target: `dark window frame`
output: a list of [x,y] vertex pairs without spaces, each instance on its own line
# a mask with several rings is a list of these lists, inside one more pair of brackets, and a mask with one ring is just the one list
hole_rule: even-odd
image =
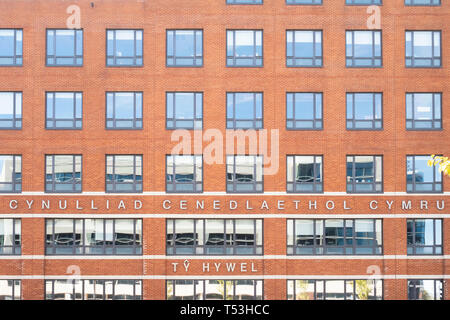
[[[405,97],[405,104],[406,112],[405,110],[406,118],[406,130],[411,131],[443,131],[443,111],[444,111],[442,106],[443,102],[443,92],[406,92]],[[432,94],[432,120],[418,120],[414,119],[415,115],[415,94]],[[436,118],[435,114],[436,114],[435,100],[436,96],[440,98],[440,118]],[[416,122],[431,122],[432,126],[431,128],[416,128]],[[408,118],[408,96],[411,96],[412,105],[411,108],[411,112],[412,114],[410,118]],[[440,127],[436,127],[436,122],[440,122]],[[408,128],[409,121],[411,124],[411,128]]]
[[[297,218],[295,219],[287,219],[286,222],[287,230],[286,234],[287,254],[289,256],[331,256],[335,255],[340,256],[362,256],[366,255],[375,256],[379,256],[383,255],[384,248],[383,239],[384,226],[383,219],[358,219],[348,218],[334,219],[315,219]],[[369,220],[373,222],[373,227],[372,231],[374,235],[371,246],[357,246],[356,244],[357,238],[355,230],[355,224],[357,220]],[[296,232],[295,224],[297,220],[312,221],[313,226],[312,245],[307,245],[301,246],[297,245]],[[327,245],[326,242],[327,237],[326,230],[326,220],[338,220],[343,222],[343,232],[341,237],[343,241],[344,245]],[[352,221],[352,232],[351,236],[348,236],[346,222],[348,221]],[[312,253],[297,253],[297,248],[310,248]],[[356,248],[365,249],[372,249],[372,253],[357,253]],[[328,253],[327,249],[342,249],[342,253],[332,252]],[[318,234],[317,227],[317,222],[321,223],[322,235]],[[376,241],[378,232],[381,233],[381,245]],[[377,231],[377,223],[380,222],[381,230]],[[293,244],[290,244],[289,237],[291,233]],[[349,239],[352,239],[351,246],[347,244]],[[347,249],[351,249],[353,253],[346,253]],[[292,226],[292,232],[288,229]],[[320,240],[322,241],[322,245],[320,245]]]
[[[0,91],[0,93],[5,93],[12,94],[13,96],[13,113],[9,119],[0,119],[0,123],[3,122],[12,122],[12,126],[10,127],[6,127],[0,126],[0,131],[3,130],[20,130],[22,129],[23,121],[23,92],[21,91]],[[20,96],[20,117],[16,116],[18,115],[17,111],[19,107],[18,106],[17,104],[18,96]]]
[[[425,193],[436,194],[443,193],[444,187],[444,183],[443,174],[441,173],[440,181],[437,181],[437,175],[438,167],[433,167],[433,182],[416,182],[416,175],[415,171],[416,165],[416,157],[429,157],[429,155],[413,154],[406,154],[406,183],[407,193]],[[418,184],[432,184],[432,191],[417,190],[416,185]],[[411,178],[411,182],[408,182],[408,158],[412,157],[412,165],[413,163]],[[436,190],[436,186],[440,185],[440,190]],[[408,190],[409,187],[413,190]]]
[[[436,255],[441,256],[439,255],[444,255],[444,223],[443,219],[407,219],[406,224],[407,222],[407,255]],[[418,232],[416,229],[416,223],[422,220],[433,220],[433,245],[422,245],[416,243],[416,239]],[[436,233],[436,223],[438,220],[440,223],[440,227],[441,231],[440,236],[440,243],[442,244],[437,244]],[[424,249],[427,248],[432,248],[433,253],[417,253],[418,248]],[[410,233],[408,230],[408,226],[411,222],[412,226],[412,230]],[[412,243],[409,242],[410,235],[412,238]],[[436,250],[439,249],[440,253]],[[424,232],[425,235],[425,229]]]
[[[130,218],[131,219],[123,218],[99,218],[45,218],[45,232],[44,236],[45,250],[45,256],[113,256],[117,255],[130,256],[143,256],[143,223],[142,219]],[[99,245],[88,245],[84,244],[84,239],[86,235],[86,219],[91,220],[102,220],[103,226],[101,233],[103,236],[103,244]],[[117,240],[116,223],[121,220],[133,220],[133,245],[116,245],[115,243]],[[57,242],[55,230],[55,220],[61,220],[72,221],[72,233],[67,233],[72,235],[71,241],[72,245],[56,245]],[[106,244],[107,240],[106,239],[106,221],[112,221],[112,244]],[[132,249],[133,253],[117,253],[117,249]],[[76,231],[77,223],[81,222],[81,237],[77,238],[78,233]],[[67,253],[57,252],[57,249],[71,249],[73,252]],[[101,253],[97,252],[91,253],[85,251],[89,249],[96,250],[101,250]],[[140,228],[141,234],[137,233],[138,222],[140,222]],[[51,234],[47,234],[47,229],[50,224],[51,230],[52,228]],[[79,242],[82,243],[78,245],[74,242]],[[106,251],[111,249],[111,254]]]
[[[0,191],[0,194],[7,193],[21,193],[22,191],[22,155],[16,154],[0,154],[0,158],[3,157],[12,157],[13,165],[13,175],[11,179],[13,181],[9,182],[0,182],[0,185],[11,185],[11,190],[4,191]],[[20,161],[20,170],[16,170],[17,165],[16,161]]]
[[[264,36],[263,29],[226,29],[226,67],[235,68],[264,68]],[[241,58],[236,58],[236,31],[252,31],[253,33],[254,46],[253,47],[253,57],[245,58],[247,57]],[[228,56],[228,35],[229,31],[233,33],[233,55]],[[262,53],[260,57],[256,55],[256,47],[257,47],[256,43],[257,33],[261,31],[261,53]],[[240,59],[251,59],[254,61],[250,66],[249,64],[245,65],[236,65],[236,60]],[[229,59],[232,59],[233,65],[228,63]],[[261,64],[256,63],[259,60],[261,60]]]
[[[144,99],[142,91],[106,91],[105,94],[105,100],[106,106],[105,111],[105,130],[143,130],[143,107],[144,103],[143,99]],[[116,94],[121,94],[124,93],[129,93],[133,94],[133,118],[128,119],[116,118],[116,109],[117,111],[116,102]],[[118,121],[132,121],[133,125],[130,127],[118,127],[117,124]],[[112,95],[113,102],[113,106],[108,106],[108,95]],[[137,104],[137,95],[141,94],[141,105],[139,106]],[[108,117],[108,112],[112,107],[112,114],[113,114],[112,118]],[[139,107],[140,108],[141,117],[136,116]],[[113,123],[113,126],[108,126],[109,121]],[[139,121],[141,125],[139,127],[138,123]]]
[[[346,92],[346,130],[357,131],[379,131],[383,130],[384,121],[383,116],[383,100],[384,96],[382,92]],[[373,118],[370,120],[364,120],[356,119],[356,102],[355,96],[361,94],[372,94],[373,104],[372,108],[373,114]],[[381,117],[379,118],[376,117],[377,113],[377,106],[376,104],[377,100],[376,96],[380,96],[381,104]],[[357,124],[361,122],[368,122],[372,122],[372,128],[357,128]],[[352,118],[348,118],[348,110],[349,98],[350,94],[352,97]],[[349,127],[349,123],[352,123],[352,128]],[[380,125],[378,128],[376,125],[378,122]]]
[[[45,63],[46,67],[82,67],[84,64],[84,29],[75,29],[53,28],[46,28],[46,58]],[[74,31],[74,56],[56,56],[56,31]],[[53,43],[53,50],[54,54],[50,56],[48,52],[49,36],[49,30],[54,32],[53,38],[54,36]],[[81,55],[77,55],[77,33],[81,31]],[[65,64],[57,64],[56,61],[60,58],[73,58],[73,63]],[[54,63],[49,63],[49,59],[54,59]],[[77,63],[77,59],[81,59],[81,64]]]
[[[349,163],[348,158],[352,156],[352,176],[348,176],[346,172],[346,192],[350,194],[367,193],[384,193],[384,164],[383,166],[384,159],[383,155],[346,155],[346,169]],[[373,182],[356,182],[356,163],[355,161],[356,157],[373,157]],[[377,172],[377,168],[376,163],[377,165],[376,159],[381,158],[381,182],[376,182]],[[357,185],[372,185],[372,191],[357,191]],[[377,192],[377,186],[380,186],[380,190]],[[349,192],[349,186],[351,186],[351,190]]]
[[371,2],[372,3],[357,2],[362,0],[345,0],[345,5],[350,6],[364,6],[377,5],[379,6],[383,4],[382,1],[383,0],[370,0]]
[[[301,0],[286,0],[286,5],[308,5],[306,6],[313,5],[322,5],[323,3],[323,1],[321,0],[308,0],[312,3],[298,3],[295,1],[303,1]],[[306,0],[302,0],[304,1]]]
[[[22,300],[22,280],[14,279],[1,279],[0,277],[0,281],[6,281],[7,285],[11,287],[11,292],[10,290],[11,295],[2,295],[2,300]],[[16,286],[18,286],[18,292],[16,292]],[[1,283],[0,282],[0,287],[2,287]]]
[[[83,181],[82,177],[83,173],[83,156],[80,154],[45,154],[45,171],[44,177],[45,193],[82,193],[83,187]],[[55,167],[55,158],[60,156],[67,157],[71,156],[73,160],[72,167],[72,178],[70,183],[64,182],[56,182]],[[72,185],[72,190],[56,190],[56,185]],[[78,183],[76,175],[77,173],[76,169],[77,161],[77,157],[79,157],[80,163],[80,176]],[[52,161],[51,162],[51,174],[47,174],[48,166],[48,157],[51,157]],[[48,175],[51,175],[51,180],[48,180]],[[51,189],[46,188],[51,184]],[[80,190],[77,190],[77,186],[79,186]]]
[[[186,255],[186,250],[177,254],[176,223],[177,220],[191,220],[193,223],[193,232],[192,237],[193,245],[180,246],[180,249],[188,249],[192,251],[188,254],[195,256],[201,255],[212,256],[262,256],[264,253],[264,219],[207,219],[174,219],[166,219],[166,255],[173,256]],[[207,245],[206,231],[206,224],[207,220],[219,220],[223,222],[223,235],[223,245]],[[236,233],[236,222],[240,220],[253,220],[253,246],[246,246],[235,244],[241,240],[236,236],[240,233]],[[199,238],[197,230],[197,224],[199,221],[202,225],[202,231],[203,245],[198,245]],[[261,228],[260,232],[261,236],[261,245],[256,244],[259,224]],[[227,232],[227,224],[231,221],[233,225],[233,232],[231,233]],[[252,249],[252,253],[245,252],[243,253],[239,253],[239,248]],[[207,249],[223,250],[219,253],[209,253]],[[169,224],[172,224],[171,228],[173,232],[169,234]],[[171,234],[171,238],[167,236]],[[227,237],[227,235],[231,235],[231,237]],[[172,246],[168,244],[172,242]]]
[[[429,0],[430,2],[429,4],[425,4],[421,3],[417,4],[414,2],[417,0],[405,0],[404,4],[406,5],[404,6],[424,6],[428,7],[429,6],[433,7],[437,6],[441,6],[441,0]],[[435,4],[431,3],[434,1],[438,2]],[[409,2],[411,3],[406,3]]]
[[[11,64],[0,64],[0,67],[22,67],[23,65],[23,46],[24,42],[23,29],[21,28],[0,28],[0,30],[5,30],[14,31],[14,37],[13,42],[14,40],[14,55],[12,56],[1,56],[0,54],[0,58],[13,59],[13,63]],[[18,36],[18,32],[22,33],[21,34],[22,42],[22,49],[21,54],[17,54],[17,45],[18,39],[17,41]],[[20,62],[17,62],[18,59],[21,59]]]
[[[83,130],[83,92],[79,91],[46,91],[45,100],[45,126],[46,130]],[[56,118],[56,107],[57,109],[56,100],[56,94],[73,94],[73,118]],[[52,95],[53,106],[52,107],[52,117],[48,119],[48,113],[49,107],[48,103],[49,95]],[[73,125],[69,126],[59,127],[56,125],[58,121],[69,122],[67,121],[72,121]],[[81,117],[77,117],[77,100],[78,94],[81,98],[80,113]],[[50,121],[52,125],[49,126]],[[80,124],[78,128],[78,123]]]
[[[56,299],[57,300],[130,300],[128,299],[107,299],[106,290],[106,282],[112,282],[112,292],[111,296],[114,298],[116,295],[116,285],[120,285],[119,281],[126,281],[133,282],[133,300],[142,300],[143,292],[143,284],[142,280],[138,279],[70,279],[66,280],[56,279],[45,279],[44,282],[45,300],[55,300],[55,286],[55,281],[64,281],[68,284],[72,286],[72,293],[69,293],[73,299]],[[84,299],[86,292],[85,288],[87,283],[95,285],[97,283],[102,283],[103,288],[103,292],[101,295],[104,299],[99,299],[99,294],[95,294],[95,297],[92,299]],[[76,282],[81,282],[82,292],[80,293],[76,292],[75,287],[78,283]],[[136,290],[140,285],[140,293]],[[52,293],[48,293],[49,290]]]
[[[226,0],[226,4],[229,5],[261,5],[263,4],[263,0]],[[247,2],[238,2],[241,1],[252,1],[251,3]]]
[[[204,66],[204,29],[166,29],[166,67],[171,68],[200,68]],[[193,36],[194,43],[193,45],[195,53],[194,57],[178,57],[176,53],[176,31],[193,31],[194,35]],[[197,32],[201,32],[202,44],[201,56],[197,56]],[[169,57],[168,46],[169,36],[169,32],[173,32],[173,44],[172,44],[174,55]],[[177,65],[176,63],[177,59],[192,59],[193,63],[190,65]],[[174,63],[172,65],[168,63],[168,59],[173,59]],[[202,63],[198,64],[197,63],[199,59]]]
[[[444,300],[445,298],[445,283],[444,279],[407,279],[408,300],[426,300],[424,299],[418,299],[419,287],[420,286],[424,283],[420,284],[421,281],[433,281],[434,283],[434,296],[435,298],[431,300]],[[442,289],[440,296],[441,299],[436,299],[436,297],[438,297],[439,290],[438,286],[439,282],[441,285],[441,291]]]
[[[442,44],[442,30],[414,30],[407,29],[405,32],[405,68],[429,68],[438,69],[443,67],[442,56],[443,51]],[[414,32],[431,32],[431,47],[432,53],[431,58],[414,58]],[[439,56],[436,56],[434,38],[435,33],[439,34]],[[407,40],[406,40],[408,33],[410,33],[411,39],[411,56],[407,56]],[[430,60],[430,65],[422,66],[415,66],[415,60]],[[434,65],[435,60],[439,60],[439,65]],[[411,60],[410,65],[408,65],[408,60]]]
[[[245,193],[264,193],[264,162],[263,155],[247,155],[236,154],[232,155],[226,155],[226,170],[225,174],[226,182],[226,193],[234,194]],[[236,181],[236,160],[235,162],[237,156],[252,157],[254,158],[253,175],[254,173],[254,181],[250,182],[240,182]],[[237,184],[252,184],[253,186],[252,190],[240,191],[237,190]],[[257,159],[261,157],[261,181],[257,181]],[[229,157],[233,157],[233,164],[232,162],[233,169],[233,173],[228,173],[228,167],[230,164],[228,162]],[[228,174],[232,174],[233,179],[230,181],[228,178]],[[257,190],[259,185],[262,190]]]
[[[165,170],[166,174],[165,185],[165,189],[167,193],[203,193],[203,181],[204,175],[203,177],[204,172],[203,167],[203,155],[199,155],[195,154],[191,155],[175,155],[167,154],[165,158]],[[193,182],[176,182],[176,163],[175,159],[178,157],[188,156],[193,158]],[[196,176],[197,178],[197,167],[196,162],[199,157],[201,161],[201,181],[197,181]],[[181,190],[177,190],[177,184],[186,185],[192,185],[193,187],[192,191]],[[173,173],[169,175],[172,177],[170,181],[168,180],[169,176],[168,169],[168,161],[170,157],[172,157],[173,169]],[[172,191],[167,187],[172,184]]]
[[[22,245],[22,226],[21,221],[23,219],[17,218],[1,218],[0,220],[12,220],[12,224],[13,228],[12,230],[12,234],[14,241],[13,245],[9,246],[4,245],[0,247],[0,256],[12,256],[21,255],[22,253],[21,247]],[[12,251],[10,252],[5,252],[5,248],[6,249],[8,249],[6,251]],[[18,228],[19,230],[16,229]]]
[[[106,29],[106,40],[105,38],[106,44],[105,49],[106,57],[106,67],[123,67],[140,68],[144,67],[144,29]],[[117,62],[116,49],[115,51],[116,45],[116,31],[134,31],[134,56],[120,57],[118,59],[133,59],[133,64],[118,64]],[[142,34],[142,49],[142,55],[136,55],[137,47],[136,43],[140,40],[137,40],[137,33],[139,30]],[[113,55],[108,55],[108,32],[113,32]],[[114,63],[110,64],[108,63],[108,59],[113,59]],[[142,60],[142,64],[137,64],[138,59]]]
[[[236,292],[236,286],[239,281],[252,281],[254,289],[254,296],[251,300],[257,300],[257,297],[261,297],[262,301],[264,298],[264,279],[242,279],[238,280],[234,279],[226,279],[222,280],[219,275],[218,279],[192,279],[186,280],[180,279],[170,280],[166,280],[165,284],[166,286],[166,300],[178,300],[173,298],[169,299],[168,290],[170,284],[173,290],[172,297],[176,297],[176,285],[186,285],[186,282],[190,282],[188,284],[193,286],[193,300],[199,300],[201,299],[196,299],[198,295],[197,296],[196,290],[200,281],[202,285],[202,289],[201,293],[204,298],[207,294],[206,287],[206,281],[223,281],[223,300],[227,300],[227,282],[233,282],[233,287],[232,292]],[[261,293],[257,292],[258,283],[261,288]],[[241,299],[236,299],[237,295],[233,295],[233,300],[239,300]],[[205,300],[212,300],[211,298],[209,299],[202,299]],[[182,299],[185,300],[192,300],[190,299]],[[214,296],[215,300],[218,298]]]
[[[348,28],[345,32],[345,61],[346,59],[345,66],[347,68],[383,68],[383,41],[382,30],[373,30],[369,29],[369,30],[354,29],[350,30]],[[359,57],[355,57],[355,32],[372,32],[372,57],[367,57],[363,58]],[[376,48],[375,34],[379,32],[380,38],[380,54],[378,57],[375,52],[376,51],[375,46]],[[371,65],[355,65],[355,61],[360,60],[368,60],[371,59],[372,61]],[[348,33],[351,33],[352,38],[351,53],[348,52],[347,47],[348,46],[347,41],[347,37]],[[379,59],[380,63],[378,66],[375,62]],[[351,60],[351,65],[349,65],[349,60]]]
[[[297,286],[296,285],[296,281],[306,281],[313,282],[314,285],[313,300],[326,300],[327,292],[327,286],[326,281],[343,281],[344,293],[344,299],[339,300],[361,300],[356,298],[357,294],[356,293],[356,281],[366,280],[367,281],[373,281],[373,286],[374,292],[372,296],[377,297],[377,282],[381,280],[381,295],[380,299],[366,299],[369,300],[384,300],[384,283],[383,279],[287,279],[287,288],[289,288],[289,283],[293,283],[293,299],[289,299],[289,289],[287,291],[287,300],[302,300],[300,299],[296,299],[297,294],[296,290]],[[353,282],[353,294],[352,292],[353,299],[347,299],[347,282],[351,282],[349,281]],[[322,281],[323,288],[323,292],[320,294],[323,294],[322,298],[319,297],[319,293],[317,291],[317,281]],[[333,300],[332,298],[328,300]]]
[[[186,129],[187,130],[203,130],[203,121],[204,99],[204,92],[200,91],[166,91],[166,130]],[[176,95],[180,93],[181,94],[187,94],[185,93],[193,94],[194,109],[193,112],[194,116],[192,119],[192,126],[177,126],[177,121],[191,121],[191,119],[177,119],[175,115],[177,107],[176,102]],[[201,115],[197,114],[197,95],[201,95]],[[169,98],[168,100],[169,95],[173,95],[172,102],[173,100],[173,105],[169,107]],[[173,117],[172,118],[168,117],[167,111],[170,107]],[[195,124],[201,121],[201,126],[197,128]],[[169,121],[173,121],[173,126],[169,126]]]
[[[324,193],[323,182],[324,181],[323,174],[323,166],[324,168],[323,159],[323,155],[315,155],[293,154],[286,154],[286,193],[312,194],[319,193]],[[318,176],[317,175],[317,168],[316,164],[320,164],[320,181],[316,183],[315,178],[313,182],[297,182],[295,178],[297,169],[296,162],[296,157],[314,157],[314,177]],[[292,182],[289,181],[288,172],[289,158],[293,158],[293,166],[294,164]],[[312,185],[313,189],[314,190],[310,192],[306,191],[296,191],[298,185],[306,185]],[[321,162],[317,162],[317,158],[321,158]],[[292,190],[289,190],[289,185],[292,185]],[[320,188],[317,186],[320,185]]]
[[[226,92],[226,130],[260,130],[264,128],[264,92]],[[254,117],[251,119],[236,119],[236,94],[253,94],[253,111]],[[230,117],[228,113],[229,96],[232,96],[233,117]],[[238,127],[237,124],[242,122],[252,122],[252,127]],[[260,106],[257,104],[258,96],[260,96],[261,105]],[[261,117],[257,117],[258,107],[260,110]],[[232,122],[232,126],[228,125]]]
[[[108,193],[119,193],[117,194],[124,193],[143,193],[143,169],[144,165],[143,160],[143,154],[105,154],[105,192]],[[133,182],[117,182],[115,176],[115,162],[117,156],[133,156]],[[140,175],[135,174],[137,170],[136,161],[137,157],[140,157],[141,161],[141,180],[137,180],[136,177]],[[108,157],[112,157],[112,181],[108,181]],[[121,184],[132,185],[133,187],[131,191],[127,190],[117,190],[116,186]],[[112,190],[108,190],[108,185],[112,185]],[[136,189],[140,184],[140,190]]]
[[[287,29],[285,34],[286,36],[286,68],[323,68],[323,29]],[[313,40],[312,44],[313,46],[313,56],[309,58],[297,57],[295,55],[295,35],[297,31],[304,32],[311,32],[313,35]],[[288,33],[291,32],[293,41],[292,43],[293,49],[293,56],[289,56],[287,48],[288,40]],[[316,34],[318,32],[320,33],[321,53],[320,57],[315,55],[317,42],[316,40]],[[295,63],[297,59],[304,60],[308,59],[313,61],[311,65],[298,65]],[[292,59],[294,63],[289,65],[289,59]],[[315,62],[320,59],[320,63]]]
[[[323,92],[287,92],[285,97],[286,101],[286,130],[293,131],[319,131],[324,129],[323,110]],[[313,118],[309,120],[296,119],[295,114],[295,94],[313,94]],[[313,128],[298,127],[296,122],[313,122]],[[321,104],[320,109],[320,115],[317,115],[317,100],[320,95]],[[292,106],[288,105],[288,95],[292,95],[292,99],[293,103]],[[292,107],[292,111],[293,117],[288,117],[288,109]],[[290,122],[292,122],[292,127],[288,127]]]

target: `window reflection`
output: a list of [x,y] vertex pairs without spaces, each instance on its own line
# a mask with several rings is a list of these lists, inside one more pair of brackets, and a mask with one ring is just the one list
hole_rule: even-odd
[[115,193],[126,192],[142,192],[142,155],[106,155],[106,191]]
[[142,300],[142,280],[70,280],[46,280],[45,282],[46,300]]
[[166,281],[166,292],[167,300],[262,300],[263,296],[263,280],[244,280],[170,280]]
[[263,63],[262,34],[262,30],[227,30],[227,67],[261,67]]
[[141,237],[142,239],[142,221],[135,219],[46,219],[46,253],[52,255],[74,255],[78,254],[85,255],[111,255],[116,254],[129,255],[142,254]]
[[287,280],[287,299],[290,300],[371,300],[383,300],[383,280]]
[[236,155],[234,156],[227,156],[227,192],[263,192],[263,162],[262,156],[240,156]]
[[300,219],[287,219],[287,250],[288,254],[301,255],[359,255],[369,255],[382,254],[382,220],[378,219],[328,219],[324,220]]
[[408,300],[444,300],[444,289],[443,291],[444,284],[444,280],[408,280]]
[[192,67],[196,66],[198,67],[203,65],[203,30],[167,30],[167,61],[166,59],[167,66],[179,66]]
[[190,219],[177,219],[173,220],[167,220],[167,234],[166,238],[167,244],[167,254],[171,255],[175,254],[179,254],[183,255],[187,254],[228,255],[257,255],[262,254],[262,237],[263,233],[262,220],[246,219],[204,219],[198,219],[194,220]]
[[409,219],[407,222],[407,253],[412,255],[417,254],[442,254],[442,219]]
[[428,166],[428,161],[431,157],[427,156],[412,155],[407,157],[407,191],[412,193],[416,192],[431,193],[435,192],[436,193],[442,192],[442,173],[439,172],[439,166]]

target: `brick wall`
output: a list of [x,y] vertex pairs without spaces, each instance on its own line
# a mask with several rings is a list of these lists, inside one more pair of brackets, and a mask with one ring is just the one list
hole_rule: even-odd
[[[23,192],[44,192],[44,154],[83,154],[83,192],[105,192],[105,154],[143,154],[144,192],[165,192],[165,157],[176,143],[171,141],[172,132],[165,130],[165,91],[204,91],[204,129],[218,129],[225,134],[226,91],[264,91],[264,128],[280,130],[280,167],[277,174],[264,177],[264,191],[269,192],[286,192],[285,154],[322,154],[324,158],[324,192],[345,192],[345,155],[350,154],[383,154],[384,192],[405,192],[406,154],[450,154],[448,127],[450,113],[445,111],[450,75],[447,64],[450,53],[450,4],[445,0],[440,7],[405,7],[402,0],[385,1],[381,8],[382,18],[383,68],[351,69],[345,67],[345,29],[366,29],[366,6],[345,6],[343,1],[324,0],[323,6],[287,6],[283,0],[265,0],[262,6],[226,6],[225,0],[81,1],[32,1],[18,0],[0,2],[0,28],[23,28],[24,67],[0,68],[0,91],[23,91],[23,130],[0,132],[0,154],[22,154]],[[364,275],[371,264],[379,265],[384,275],[449,275],[448,259],[319,260],[255,259],[261,275]],[[83,275],[170,275],[172,260],[163,258],[123,260],[83,260],[21,259],[0,260],[0,275],[64,275],[69,265],[80,265]],[[194,201],[200,196],[184,195],[159,196],[143,195],[134,197],[113,195],[73,196],[86,204],[80,212],[72,201],[66,210],[40,208],[39,201],[43,199],[73,199],[69,197],[34,194],[0,196],[0,214],[62,214],[106,213],[104,199],[114,200],[139,198],[144,202],[144,214],[164,213],[160,199],[168,198],[175,203],[182,199]],[[81,25],[84,31],[84,67],[45,67],[45,28],[66,28],[66,7],[76,3],[81,9]],[[165,29],[192,28],[204,29],[204,66],[200,68],[165,68]],[[105,68],[105,40],[107,28],[135,28],[144,30],[144,66],[140,68]],[[443,92],[443,130],[438,132],[413,132],[405,130],[405,95],[406,91]],[[323,92],[324,131],[285,131],[285,93],[294,91]],[[65,131],[45,130],[45,91],[83,91],[83,131]],[[264,68],[225,68],[226,29],[264,29]],[[143,131],[105,130],[105,91],[143,91]],[[352,91],[383,92],[383,130],[375,132],[345,130],[345,93]],[[442,30],[443,67],[438,69],[406,69],[404,59],[404,32],[408,30]],[[285,68],[285,33],[287,29],[323,29],[323,68]],[[318,202],[318,210],[285,211],[302,217],[309,213],[328,213],[324,207],[324,200],[347,200],[352,209],[351,214],[367,214],[367,199],[396,199],[392,214],[426,214],[416,207],[411,211],[402,211],[397,197],[313,196],[295,195],[303,204],[312,199]],[[23,255],[44,256],[44,217],[22,218]],[[384,255],[406,255],[406,218],[384,218]],[[284,218],[265,218],[264,255],[286,255],[286,224]],[[165,218],[144,219],[144,255],[165,255]],[[204,165],[204,192],[225,192],[225,164]],[[406,299],[406,279],[387,279],[385,283],[385,299]],[[144,299],[165,298],[165,281],[160,279],[145,279],[143,283]],[[286,279],[266,279],[264,298],[285,299]],[[21,285],[24,299],[43,299],[43,280],[25,279]],[[204,211],[171,209],[168,213],[229,214],[229,209],[214,210],[209,203]],[[10,199],[36,200],[36,205],[30,212],[23,203],[17,211],[9,208]],[[449,220],[444,220],[444,254],[450,254]],[[447,194],[420,198],[431,201],[450,199]],[[86,205],[90,199],[99,200],[98,210],[90,210]],[[448,207],[439,212],[433,204],[426,213],[448,214]],[[252,211],[263,214],[282,213],[276,209]],[[255,202],[276,197],[260,195],[251,197]],[[122,211],[112,210],[107,213],[137,213],[131,208]],[[386,214],[387,210],[382,207],[369,213]],[[443,191],[450,192],[450,184],[446,179]],[[401,199],[419,201],[417,197],[402,196]],[[349,214],[341,208],[332,213]],[[222,199],[240,199],[226,194]],[[201,264],[192,257],[195,268]],[[291,200],[292,196],[282,195],[282,199]]]

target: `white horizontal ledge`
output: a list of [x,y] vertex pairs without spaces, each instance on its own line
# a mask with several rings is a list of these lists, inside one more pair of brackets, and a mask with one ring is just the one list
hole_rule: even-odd
[[401,196],[426,197],[430,196],[435,197],[450,196],[450,192],[438,193],[417,193],[395,192],[373,193],[357,193],[335,192],[330,192],[307,194],[297,193],[277,192],[271,191],[260,193],[228,193],[221,191],[206,192],[195,194],[171,193],[167,193],[163,191],[157,191],[138,193],[116,193],[94,192],[86,192],[71,194],[73,193],[47,193],[40,191],[29,191],[31,192],[13,193],[2,193],[0,196],[13,196],[17,197],[24,196],[40,196],[53,197],[57,196],[62,197],[93,196],[107,196],[112,197],[131,196],[135,197],[148,196],[157,196],[178,197],[182,196],[187,197],[192,197],[197,198],[203,196],[224,196],[233,197],[250,196],[254,197],[269,196],[309,197],[343,196],[350,197],[366,197]]
[[104,255],[95,255],[89,256],[79,255],[53,255],[49,256],[41,255],[12,255],[10,256],[0,256],[0,260],[187,260],[270,260],[403,260],[446,260],[450,259],[450,255],[444,255],[440,256],[436,255],[416,255],[412,256],[404,255],[355,255],[351,256],[335,255],[298,256],[294,255],[275,255],[253,256],[224,256],[226,255],[216,256],[213,255],[209,256],[205,255],[195,256],[178,256],[156,255],[129,256],[123,255],[112,256]]
[[84,218],[88,219],[105,218],[145,219],[189,219],[202,218],[217,219],[246,218],[253,219],[276,218],[284,219],[288,218],[309,219],[333,219],[338,217],[341,218],[357,219],[392,218],[450,218],[450,214],[446,213],[425,213],[419,214],[415,213],[407,214],[397,214],[393,213],[389,214],[379,214],[375,213],[371,214],[341,214],[337,213],[331,214],[313,214],[302,212],[294,214],[236,214],[223,213],[221,214],[200,214],[172,213],[168,214],[152,213],[130,214],[109,214],[97,213],[93,214],[75,213],[71,213],[63,214],[59,213],[55,214],[48,213],[44,214],[22,213],[0,214],[0,218],[67,218],[80,219]]
[[299,274],[295,275],[223,275],[205,276],[201,275],[187,276],[148,275],[83,275],[77,276],[63,275],[26,275],[22,276],[18,275],[13,276],[9,275],[0,275],[0,280],[85,280],[101,280],[105,279],[122,280],[210,280],[223,279],[238,280],[242,279],[255,280],[264,280],[268,279],[281,280],[338,280],[381,279],[450,279],[450,275],[369,275],[365,274],[361,275],[308,275]]

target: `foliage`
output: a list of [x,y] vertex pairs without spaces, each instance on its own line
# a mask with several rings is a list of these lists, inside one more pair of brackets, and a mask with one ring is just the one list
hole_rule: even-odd
[[439,172],[443,172],[446,175],[450,176],[450,161],[448,157],[441,156],[437,156],[433,154],[428,162],[428,166],[434,166],[439,165]]

